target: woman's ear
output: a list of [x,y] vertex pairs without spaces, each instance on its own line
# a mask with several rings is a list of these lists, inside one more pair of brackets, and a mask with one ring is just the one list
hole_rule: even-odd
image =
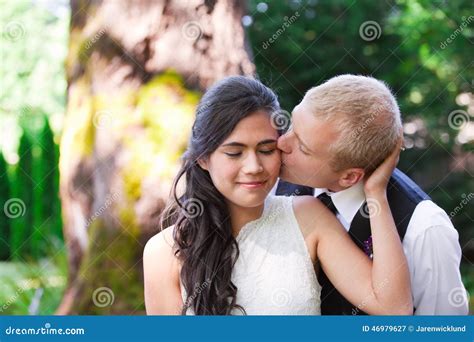
[[200,167],[205,170],[208,171],[208,159],[206,158],[204,159],[199,159],[197,162]]

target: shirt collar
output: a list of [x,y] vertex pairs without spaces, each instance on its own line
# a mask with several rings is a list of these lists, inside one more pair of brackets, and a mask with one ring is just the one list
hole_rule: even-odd
[[324,192],[326,192],[330,196],[339,214],[343,217],[346,222],[350,223],[353,219],[365,200],[365,194],[363,188],[363,181],[359,181],[358,183],[347,189],[337,192],[332,192],[327,189],[320,188],[315,190],[315,197]]

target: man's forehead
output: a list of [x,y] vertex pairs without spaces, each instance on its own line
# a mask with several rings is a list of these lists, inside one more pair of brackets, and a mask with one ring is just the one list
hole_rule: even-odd
[[334,125],[336,123],[318,117],[311,112],[305,103],[302,102],[296,106],[293,112],[293,116],[295,125],[294,126],[298,132],[300,138],[310,145],[319,145],[323,142],[331,141],[338,136],[338,129]]
[[303,101],[301,102],[295,106],[292,113],[294,114],[294,113],[302,110],[303,102]]
[[304,99],[298,104],[294,107],[293,112],[303,112],[309,114],[313,114],[310,101],[309,102],[306,98],[302,98]]
[[292,115],[293,118],[297,118],[297,121],[304,121],[304,125],[310,124],[310,120],[313,124],[315,122],[315,118],[312,114],[308,105],[304,103],[304,100],[297,105],[295,106],[293,110]]

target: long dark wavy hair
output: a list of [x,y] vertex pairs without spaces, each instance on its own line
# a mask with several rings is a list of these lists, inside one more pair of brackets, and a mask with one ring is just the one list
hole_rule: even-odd
[[[214,85],[205,93],[197,107],[196,116],[187,150],[183,156],[183,164],[173,183],[170,201],[162,215],[161,224],[162,228],[174,225],[175,254],[182,265],[180,278],[188,296],[181,313],[185,315],[188,308],[192,308],[196,315],[229,315],[234,308],[240,309],[245,314],[244,308],[236,303],[237,288],[231,280],[232,270],[239,254],[238,245],[232,233],[230,214],[224,197],[215,187],[208,172],[199,166],[198,160],[206,158],[217,149],[230,134],[241,120],[259,110],[263,110],[271,114],[279,111],[279,104],[276,96],[271,90],[255,79],[241,76],[232,76],[224,79]],[[184,194],[178,195],[178,183],[184,175],[185,179]]]

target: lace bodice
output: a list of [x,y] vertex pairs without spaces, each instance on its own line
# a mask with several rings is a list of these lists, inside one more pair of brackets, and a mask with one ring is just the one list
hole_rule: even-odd
[[[318,282],[305,242],[294,213],[292,203],[293,197],[268,196],[266,200],[262,216],[258,219],[250,222],[243,227],[236,238],[239,246],[240,254],[233,269],[232,280],[237,287],[237,303],[243,307],[248,315],[320,315],[320,297],[321,287]],[[183,302],[187,301],[184,287],[181,287]],[[242,311],[234,309],[233,314],[239,315]],[[193,314],[192,310],[188,309],[188,314]]]

